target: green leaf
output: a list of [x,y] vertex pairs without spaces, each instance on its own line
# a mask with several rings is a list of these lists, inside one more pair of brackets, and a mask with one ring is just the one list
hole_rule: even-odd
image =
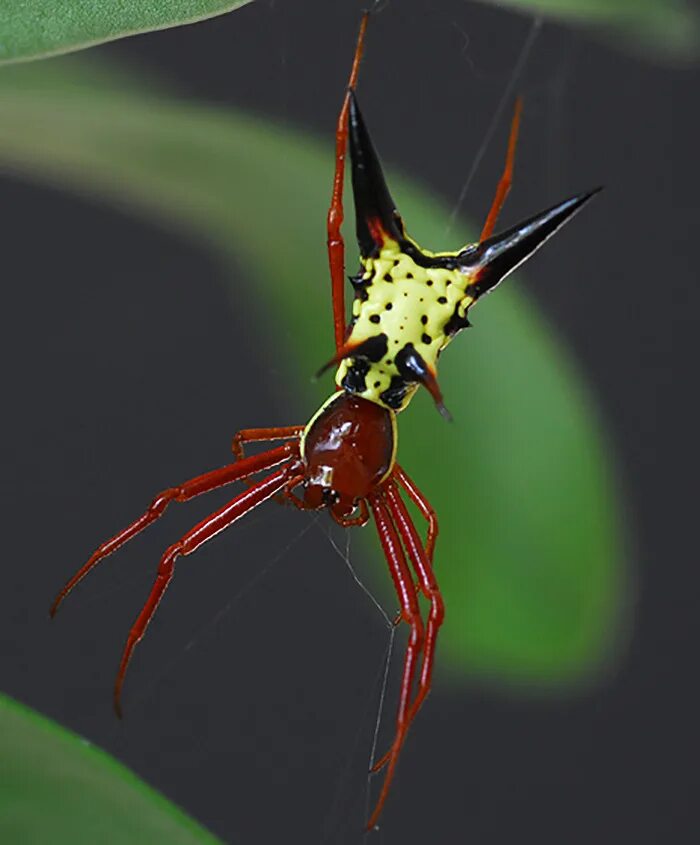
[[[130,35],[182,25],[220,15],[246,4],[252,0],[123,0],[117,3],[92,0],[4,0],[0,19],[0,64],[36,59],[82,49]],[[483,0],[498,5],[508,5],[531,14],[541,14],[555,19],[602,26],[616,33],[621,43],[632,43],[660,56],[692,60],[700,53],[700,17],[687,0]]]
[[98,842],[104,845],[131,845],[142,842],[156,845],[216,845],[219,841],[114,759],[85,740],[5,696],[0,695],[0,840],[4,843],[51,843],[55,845],[85,845]]
[[4,0],[0,18],[0,63],[22,61],[73,51],[138,33],[168,28],[201,20],[225,13],[245,4],[251,0],[124,0],[120,2],[92,0]]
[[541,14],[558,20],[603,27],[615,34],[616,44],[624,46],[634,46],[662,58],[692,60],[700,56],[700,15],[688,0],[499,0],[499,4],[513,7],[531,14]]
[[[441,361],[441,383],[456,422],[447,425],[422,395],[400,419],[400,460],[435,504],[442,521],[436,564],[446,599],[447,617],[441,640],[441,666],[451,665],[459,672],[478,671],[503,679],[552,683],[575,678],[594,667],[609,649],[622,584],[617,505],[611,480],[610,459],[593,404],[566,352],[519,290],[517,279],[511,279],[477,309],[476,327],[460,337]],[[66,92],[44,90],[34,70],[31,85],[18,66],[0,75],[0,164],[32,177],[79,189],[168,220],[225,251],[232,251],[248,267],[250,284],[230,291],[238,309],[243,302],[296,384],[307,418],[332,387],[329,377],[321,387],[308,380],[333,347],[324,226],[333,166],[332,139],[323,147],[289,129],[238,114],[161,100],[147,101],[104,84],[101,95],[93,81],[88,89],[78,91],[74,64]],[[447,210],[416,186],[393,175],[392,190],[415,238],[435,248],[443,247]],[[372,530],[361,531],[376,580],[390,594],[389,580]],[[266,423],[243,415],[235,422],[242,427]],[[252,309],[246,297],[258,297]]]

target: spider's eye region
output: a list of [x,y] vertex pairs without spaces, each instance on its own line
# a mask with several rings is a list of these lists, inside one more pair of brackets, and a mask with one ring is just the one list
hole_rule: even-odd
[[322,500],[324,505],[330,507],[336,504],[340,499],[338,492],[330,488],[325,488],[322,493]]

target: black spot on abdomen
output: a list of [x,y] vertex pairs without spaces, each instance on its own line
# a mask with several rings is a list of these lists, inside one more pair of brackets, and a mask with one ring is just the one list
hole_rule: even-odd
[[349,280],[352,285],[355,292],[355,298],[363,302],[369,298],[369,294],[367,289],[372,285],[372,278],[364,278],[364,271],[360,270],[355,276],[349,276]]
[[386,333],[381,333],[367,339],[352,351],[351,356],[354,360],[363,359],[375,363],[379,362],[386,354],[388,350],[388,339]]
[[404,379],[399,376],[394,376],[391,380],[389,387],[381,393],[379,398],[388,406],[397,411],[402,405],[410,385]]
[[458,312],[460,307],[456,307],[454,312],[445,325],[444,332],[447,336],[452,337],[462,330],[471,326],[467,316],[461,317]]
[[345,376],[342,381],[342,387],[347,391],[351,393],[363,393],[366,389],[366,377],[370,368],[370,363],[366,360],[356,360],[349,368]]

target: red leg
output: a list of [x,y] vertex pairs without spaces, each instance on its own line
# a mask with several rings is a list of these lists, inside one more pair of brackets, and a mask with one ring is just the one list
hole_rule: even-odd
[[[345,298],[345,264],[344,243],[341,232],[341,228],[344,217],[343,207],[344,165],[346,154],[348,130],[349,95],[346,94],[338,119],[336,130],[335,170],[331,203],[327,218],[327,242],[332,288],[335,345],[338,352],[344,344],[346,327]],[[347,88],[354,89],[356,85],[363,48],[364,38],[369,14],[364,12],[361,22],[353,62]]]
[[84,565],[67,583],[55,599],[50,612],[53,617],[63,600],[99,561],[111,554],[142,531],[161,516],[171,501],[184,502],[190,499],[279,464],[298,454],[298,444],[292,443],[259,454],[196,477],[177,487],[169,488],[159,493],[153,500],[143,515],[98,548]]
[[511,187],[514,161],[522,107],[522,99],[518,96],[511,125],[507,154],[504,169],[496,191],[492,205],[480,236],[479,242],[486,240],[493,232],[500,212]]
[[[425,645],[421,672],[416,695],[410,707],[407,718],[407,730],[430,691],[435,651],[438,633],[444,619],[444,603],[432,569],[431,562],[395,483],[391,480],[385,487],[389,510],[418,579],[418,585],[423,593],[430,602],[431,607],[426,627]],[[395,748],[391,748],[386,754],[375,763],[372,770],[377,772],[390,761]]]
[[330,511],[332,517],[337,523],[343,527],[361,527],[367,524],[370,517],[366,501],[361,499],[358,506],[359,514],[353,517],[341,517]]
[[176,543],[170,546],[161,558],[156,579],[146,602],[130,631],[123,653],[114,689],[114,704],[117,715],[121,716],[120,697],[126,671],[134,648],[141,639],[161,600],[173,576],[175,560],[179,557],[188,555],[250,511],[271,497],[284,487],[291,475],[299,470],[299,464],[290,462],[288,464],[241,493],[220,509],[206,518],[188,532]]
[[367,825],[368,830],[374,827],[385,803],[393,777],[399,754],[409,723],[409,702],[413,686],[418,657],[422,648],[424,634],[418,599],[401,544],[391,517],[384,502],[383,491],[371,495],[369,500],[376,524],[381,544],[388,563],[397,594],[400,600],[402,617],[411,627],[411,631],[405,657],[399,704],[397,712],[395,738],[389,755],[387,768],[378,801]]
[[410,710],[408,720],[412,721],[430,690],[435,649],[439,630],[444,620],[444,603],[427,554],[422,545],[421,540],[396,485],[390,481],[386,488],[388,507],[408,554],[419,581],[422,592],[430,602],[431,607],[426,627],[425,647],[422,668],[417,693]]
[[[305,426],[288,426],[286,427],[256,428],[239,430],[233,437],[231,448],[238,461],[243,460],[245,456],[245,443],[251,443],[300,438]],[[285,504],[285,495],[281,494],[275,497],[279,504]],[[246,481],[246,486],[250,486],[254,483],[251,478]],[[286,498],[294,502],[293,495],[289,494]]]
[[396,465],[392,475],[401,485],[418,508],[422,515],[427,520],[428,528],[426,547],[426,555],[432,565],[434,555],[434,551],[439,529],[437,515],[430,503],[426,497],[408,475],[402,467]]
[[246,429],[238,431],[235,435],[232,441],[232,451],[238,460],[244,460],[244,443],[267,442],[277,440],[285,440],[300,437],[304,430],[304,426],[289,426],[285,427],[259,428]]
[[301,472],[300,474],[293,477],[288,480],[282,493],[278,494],[274,497],[276,501],[288,502],[298,509],[304,511],[308,511],[311,509],[304,500],[294,492],[295,488],[304,481],[306,477],[305,472]]

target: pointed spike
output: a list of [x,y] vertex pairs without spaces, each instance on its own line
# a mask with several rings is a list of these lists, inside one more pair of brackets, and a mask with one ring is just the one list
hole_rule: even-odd
[[453,417],[451,413],[444,404],[445,403],[440,402],[435,404],[439,412],[444,419],[449,422],[453,422]]
[[474,281],[466,287],[466,292],[476,298],[491,290],[502,280],[536,252],[541,246],[579,211],[593,196],[601,191],[602,186],[591,191],[574,196],[516,225],[507,231],[492,237],[481,243],[470,252],[464,254],[464,269],[474,274]]
[[363,119],[354,90],[350,89],[349,133],[352,168],[352,181],[356,213],[357,240],[362,257],[375,256],[387,238],[398,241],[404,237],[403,225],[387,186],[378,157]]
[[420,383],[429,391],[441,416],[447,420],[452,422],[452,416],[444,404],[442,394],[436,377],[434,373],[411,343],[407,343],[396,356],[395,362],[400,375],[407,380]]
[[349,357],[358,346],[358,343],[348,343],[339,348],[334,356],[328,360],[317,370],[312,379],[312,381],[316,381],[333,366],[339,364],[344,358]]
[[316,373],[313,379],[315,381],[331,367],[338,364],[345,358],[351,357],[356,358],[363,358],[374,363],[378,362],[387,353],[388,343],[386,334],[381,333],[368,338],[360,343],[356,342],[348,343],[342,346],[331,359],[324,364]]

